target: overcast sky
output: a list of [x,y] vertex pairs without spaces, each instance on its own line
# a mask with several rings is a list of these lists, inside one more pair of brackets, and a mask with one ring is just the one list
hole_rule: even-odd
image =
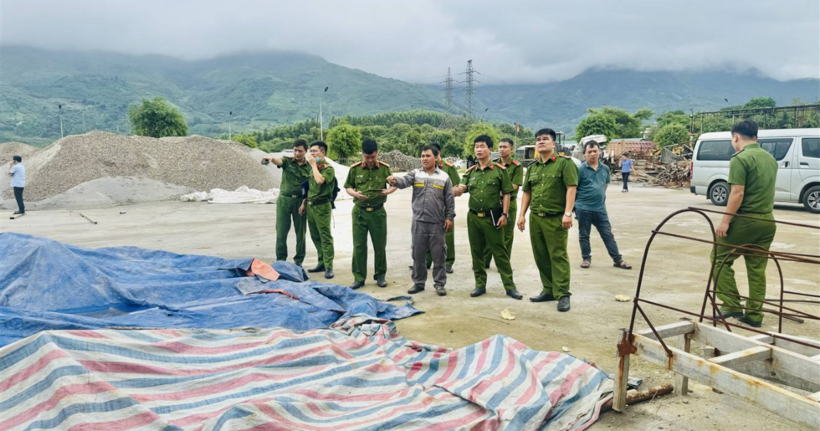
[[422,83],[440,82],[450,66],[457,80],[471,58],[483,84],[511,82],[543,82],[569,78],[592,66],[649,70],[758,69],[767,75],[781,80],[820,76],[820,0],[603,0],[575,1],[391,0],[265,1],[243,0],[74,0],[68,1],[0,0],[0,43],[63,49],[100,50],[140,54],[155,53],[194,59],[238,51],[270,49],[303,51],[321,56],[332,62],[385,76]]

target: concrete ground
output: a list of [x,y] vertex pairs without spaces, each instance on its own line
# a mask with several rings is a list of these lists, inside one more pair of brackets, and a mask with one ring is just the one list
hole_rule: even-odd
[[[572,312],[558,313],[553,302],[538,304],[506,298],[496,269],[489,269],[488,294],[477,299],[468,297],[474,287],[466,228],[467,197],[457,198],[455,274],[449,277],[447,297],[438,297],[428,283],[428,290],[416,296],[416,306],[427,313],[397,322],[403,336],[425,343],[460,348],[501,332],[538,350],[560,350],[566,346],[572,354],[596,363],[603,369],[613,373],[617,362],[615,347],[620,329],[629,325],[631,302],[615,302],[614,295],[634,296],[642,254],[651,231],[668,213],[690,206],[715,209],[707,200],[682,190],[634,187],[630,193],[622,194],[616,185],[609,193],[608,210],[622,254],[636,268],[629,272],[614,268],[597,234],[593,232],[593,266],[582,271],[576,224],[570,232],[569,249],[572,268]],[[0,219],[0,230],[28,233],[87,247],[128,245],[224,257],[255,257],[265,260],[274,259],[274,205],[215,205],[200,203],[163,202],[83,211],[100,223],[93,226],[76,211],[32,211],[20,220]],[[692,392],[689,397],[668,396],[631,407],[625,414],[607,413],[591,429],[653,429],[702,430],[748,429],[791,430],[800,428],[792,422],[727,395],[719,395],[703,385],[689,383]],[[653,246],[647,263],[642,297],[699,312],[708,273],[710,245],[659,236]],[[381,290],[370,280],[362,291],[382,299],[402,294],[410,287],[410,194],[405,189],[389,198],[388,287]],[[336,283],[351,284],[351,201],[343,201],[334,213],[334,236],[336,240]],[[516,283],[524,295],[536,295],[541,288],[527,232],[517,232],[512,257]],[[820,230],[801,229],[780,225],[772,249],[815,254],[820,253]],[[820,294],[820,267],[784,262],[783,269],[787,289]],[[642,388],[675,381],[672,374],[641,359],[633,359],[631,376],[645,379]],[[671,219],[668,231],[705,238],[708,227],[699,215],[684,215]],[[820,226],[820,217],[795,206],[777,206],[776,219]],[[803,324],[786,321],[783,332],[817,338],[820,334],[820,322],[810,320]],[[656,325],[676,322],[682,314],[649,307],[648,314]],[[772,265],[768,273],[770,298],[778,289],[776,272]],[[736,265],[742,295],[747,291],[743,263]],[[314,246],[309,241],[306,268],[316,263]],[[820,315],[820,307],[813,305],[793,305],[805,311]],[[776,331],[776,319],[767,316],[763,329]],[[502,320],[500,313],[507,308],[517,317],[512,321]],[[635,326],[647,327],[641,320]]]

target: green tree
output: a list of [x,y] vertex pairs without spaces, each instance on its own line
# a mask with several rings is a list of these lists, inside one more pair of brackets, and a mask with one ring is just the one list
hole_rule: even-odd
[[[653,111],[645,108],[639,110],[635,113],[631,114],[624,110],[617,108],[605,107],[600,111],[614,118],[615,122],[618,127],[616,135],[612,136],[607,135],[608,138],[633,138],[642,136],[643,128],[643,121],[651,118],[654,113]],[[591,110],[591,113],[598,111]]]
[[654,135],[654,141],[660,146],[667,146],[687,142],[689,139],[688,131],[685,126],[678,124],[669,124],[663,127]]
[[678,110],[676,111],[669,111],[662,114],[658,116],[656,120],[659,127],[665,126],[669,124],[679,124],[689,127],[691,120],[690,115],[682,111]]
[[250,134],[244,133],[239,134],[235,134],[231,136],[232,140],[236,142],[241,143],[251,148],[258,148],[259,146],[257,142],[256,137]]
[[609,141],[618,135],[618,125],[617,125],[614,117],[601,111],[590,110],[589,115],[580,122],[576,128],[576,136],[577,140],[590,135],[605,135]]
[[163,97],[156,97],[153,99],[143,99],[140,105],[131,106],[128,111],[128,115],[132,130],[136,135],[153,137],[158,138],[168,136],[183,136],[187,135],[188,127],[183,116],[178,109],[169,103]]
[[497,144],[499,139],[499,133],[490,123],[473,123],[468,130],[464,140],[463,153],[464,157],[474,154],[474,139],[481,135],[487,135],[492,139],[494,144]]
[[341,124],[327,131],[327,141],[329,148],[329,152],[328,156],[332,159],[348,159],[360,153],[361,152],[362,132],[360,127],[347,124]]
[[757,97],[750,99],[747,103],[743,105],[743,109],[768,108],[773,108],[777,106],[776,102],[773,98],[769,97]]

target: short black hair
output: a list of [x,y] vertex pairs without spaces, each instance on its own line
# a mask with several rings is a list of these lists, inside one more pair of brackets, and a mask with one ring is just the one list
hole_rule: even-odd
[[474,144],[480,142],[485,142],[488,148],[493,148],[493,142],[492,138],[487,135],[482,134],[484,135],[480,135],[474,139]]
[[306,152],[308,149],[307,145],[307,141],[303,139],[296,139],[293,143],[292,148],[301,147],[305,149]]
[[378,151],[378,145],[376,141],[372,139],[364,139],[362,143],[362,150],[363,154],[367,154],[369,155],[374,153]]
[[14,155],[16,156],[13,156],[13,160],[18,163],[21,163],[22,161],[22,157],[18,155]]
[[431,145],[427,145],[421,149],[421,153],[428,150],[432,152],[435,157],[438,157],[439,153],[439,150],[437,146],[433,144],[429,144]]
[[499,141],[499,145],[501,142],[505,142],[507,143],[512,147],[514,147],[514,141],[510,138],[505,137],[500,140]]
[[435,142],[433,142],[429,144],[430,146],[434,147],[440,151],[441,151],[441,145]]
[[324,141],[318,140],[313,142],[310,145],[311,149],[313,146],[317,146],[319,147],[323,150],[326,155],[328,150],[328,146]]
[[538,130],[535,134],[536,138],[542,135],[550,135],[553,141],[557,140],[556,139],[556,133],[553,129],[547,128],[543,128]]
[[595,147],[600,148],[600,145],[594,140],[590,140],[584,144],[584,154],[589,147]]
[[737,134],[747,138],[757,138],[759,129],[758,125],[755,121],[749,120],[744,120],[737,123],[732,127],[731,132],[733,134]]

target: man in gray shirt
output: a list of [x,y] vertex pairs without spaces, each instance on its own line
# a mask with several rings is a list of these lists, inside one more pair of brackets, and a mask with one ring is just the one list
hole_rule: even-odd
[[424,290],[427,278],[426,256],[428,251],[432,254],[434,287],[439,296],[446,295],[445,285],[447,277],[445,268],[446,250],[445,233],[453,230],[453,220],[455,216],[453,185],[448,175],[437,166],[438,148],[428,145],[422,149],[421,158],[423,169],[416,169],[401,177],[389,176],[386,181],[393,187],[383,193],[390,194],[398,188],[402,189],[413,186],[412,204],[413,220],[411,232],[413,264],[412,278],[414,285],[407,293],[414,294]]

